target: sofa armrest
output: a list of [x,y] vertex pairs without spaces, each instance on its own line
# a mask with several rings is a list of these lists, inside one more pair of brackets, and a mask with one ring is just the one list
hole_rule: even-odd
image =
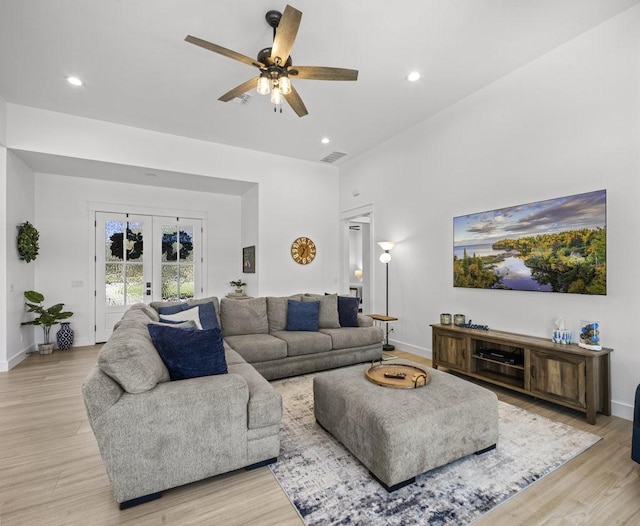
[[122,502],[246,466],[247,459],[247,409],[249,394],[247,383],[239,374],[226,374],[160,383],[150,391],[134,394],[124,392],[117,402],[91,422],[117,501]]
[[371,317],[362,314],[358,314],[357,316],[358,322],[358,326],[361,327],[370,327],[374,325],[373,320]]
[[82,386],[82,392],[85,405],[90,422],[97,418],[115,404],[120,398],[124,391],[120,385],[102,371],[97,365],[91,371]]

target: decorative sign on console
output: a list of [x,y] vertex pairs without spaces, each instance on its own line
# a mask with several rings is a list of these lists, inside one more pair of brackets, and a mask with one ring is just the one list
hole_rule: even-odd
[[606,295],[606,190],[591,192],[467,215],[454,218],[453,265],[455,287],[498,289]]

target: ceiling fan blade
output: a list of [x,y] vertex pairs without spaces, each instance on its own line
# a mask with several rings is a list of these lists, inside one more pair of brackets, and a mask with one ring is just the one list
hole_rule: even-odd
[[229,101],[256,87],[259,76],[251,79],[243,83],[221,96],[218,100],[225,102]]
[[188,35],[184,40],[188,42],[235,60],[257,67],[261,69],[265,68],[266,66],[256,60],[244,55],[220,46],[190,35]]
[[283,96],[291,107],[300,118],[308,114],[308,111],[305,106],[300,96],[296,90],[292,85],[291,88],[291,92]]
[[[284,12],[276,30],[270,57],[274,64],[279,64],[284,66],[288,59],[296,37],[302,16],[302,12],[288,5],[286,5]],[[276,57],[280,57],[280,61],[276,62]]]
[[302,66],[293,66],[289,68],[288,72],[290,76],[301,79],[323,80],[338,81],[356,81],[358,77],[358,70],[328,67]]

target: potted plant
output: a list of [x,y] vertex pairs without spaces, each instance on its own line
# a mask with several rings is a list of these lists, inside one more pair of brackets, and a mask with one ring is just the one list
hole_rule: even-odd
[[240,279],[239,279],[235,281],[229,281],[230,285],[235,287],[235,293],[238,294],[243,294],[243,289],[241,288],[247,284]]
[[42,327],[44,332],[44,343],[38,346],[40,354],[50,354],[53,350],[53,343],[50,343],[50,330],[52,326],[58,323],[62,320],[70,318],[74,313],[63,310],[64,304],[60,303],[47,308],[42,305],[44,297],[41,293],[31,290],[24,292],[28,312],[32,312],[37,314],[36,318],[27,322],[22,322],[22,325],[38,325]]

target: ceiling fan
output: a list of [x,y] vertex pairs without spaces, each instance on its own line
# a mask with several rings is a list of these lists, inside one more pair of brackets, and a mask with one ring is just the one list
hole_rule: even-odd
[[190,35],[185,38],[186,41],[227,57],[260,69],[260,74],[225,93],[218,100],[227,102],[255,88],[261,94],[271,94],[271,102],[278,107],[284,98],[299,117],[306,116],[308,112],[300,96],[291,83],[290,77],[302,79],[353,81],[357,80],[358,70],[340,68],[308,66],[293,66],[290,54],[299,28],[302,13],[287,4],[283,13],[273,10],[266,13],[265,17],[274,34],[272,46],[261,50],[255,60],[247,56]]

